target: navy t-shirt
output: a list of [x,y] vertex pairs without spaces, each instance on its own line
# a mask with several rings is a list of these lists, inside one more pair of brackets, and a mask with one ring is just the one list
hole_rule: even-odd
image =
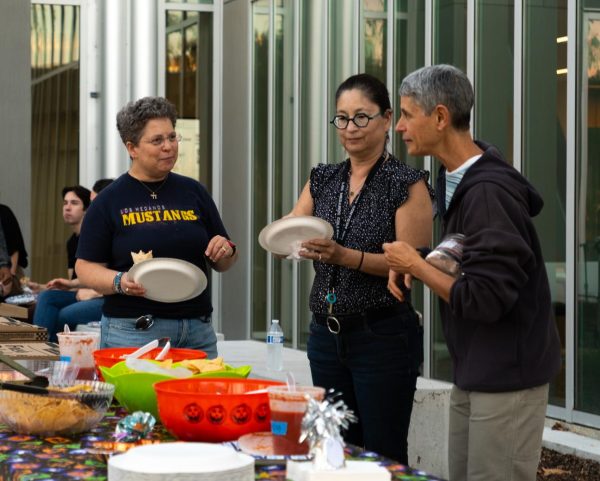
[[[186,260],[201,268],[210,280],[207,264],[204,253],[210,239],[216,235],[228,236],[214,202],[205,187],[195,180],[171,172],[164,183],[146,183],[159,197],[155,200],[151,198],[149,190],[137,180],[126,173],[121,176],[105,189],[91,204],[86,213],[81,231],[77,257],[88,261],[106,264],[108,268],[126,272],[133,266],[132,252],[153,250],[153,257],[168,257]],[[174,319],[196,317],[209,314],[213,311],[208,287],[197,297],[187,301],[172,303],[163,303],[140,297],[114,294],[105,296],[103,311],[105,315],[112,317],[136,317],[145,314]]]

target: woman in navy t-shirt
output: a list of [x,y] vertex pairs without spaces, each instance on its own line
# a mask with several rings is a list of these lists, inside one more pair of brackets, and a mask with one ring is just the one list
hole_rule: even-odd
[[77,256],[76,271],[82,281],[105,295],[102,322],[101,347],[138,346],[157,338],[170,337],[173,346],[205,350],[211,358],[217,355],[215,334],[211,324],[212,307],[208,288],[194,298],[178,302],[161,302],[147,299],[145,288],[128,277],[127,272],[133,265],[132,252],[152,252],[153,257],[182,259],[197,266],[210,278],[208,266],[220,272],[228,270],[237,260],[236,246],[231,242],[213,200],[205,187],[195,180],[171,172],[177,159],[180,136],[175,132],[176,108],[163,97],[146,97],[126,105],[117,115],[117,127],[131,159],[131,168],[100,193],[88,210],[82,227]]

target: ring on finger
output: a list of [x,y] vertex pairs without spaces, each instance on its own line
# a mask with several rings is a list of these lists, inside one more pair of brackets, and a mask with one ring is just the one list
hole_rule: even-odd
[[227,249],[224,245],[223,247],[222,245],[221,250],[226,253],[227,251]]
[[129,288],[127,286],[125,289],[126,294],[127,293],[129,292]]
[[322,255],[323,254],[319,253],[319,256],[318,259],[320,263],[322,260]]

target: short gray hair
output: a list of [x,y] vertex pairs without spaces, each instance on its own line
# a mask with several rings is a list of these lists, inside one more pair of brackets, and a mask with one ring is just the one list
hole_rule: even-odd
[[118,113],[116,118],[118,131],[124,144],[130,142],[135,145],[138,145],[144,129],[149,121],[153,119],[168,118],[175,128],[177,117],[177,112],[175,106],[165,98],[161,97],[145,97],[136,101],[132,101],[126,104]]
[[445,105],[450,112],[452,125],[456,130],[468,130],[470,123],[470,113],[474,103],[474,93],[471,83],[465,73],[451,65],[439,64],[422,68],[413,72],[404,78],[399,89],[399,95],[411,98],[424,110],[427,115],[431,114],[437,105]]

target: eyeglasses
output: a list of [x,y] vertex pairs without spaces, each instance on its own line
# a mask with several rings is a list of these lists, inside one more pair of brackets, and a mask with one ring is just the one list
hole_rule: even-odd
[[154,319],[152,315],[143,315],[136,319],[135,324],[135,329],[138,330],[146,330],[153,326],[154,322]]
[[354,116],[350,118],[346,116],[341,115],[337,115],[329,122],[332,124],[338,129],[346,129],[351,120],[358,128],[363,128],[368,126],[369,121],[373,119],[382,115],[382,113],[380,112],[372,116],[365,113],[359,113]]
[[157,136],[145,142],[150,144],[156,147],[160,147],[167,141],[171,143],[179,143],[182,139],[182,135],[174,132],[166,136]]

